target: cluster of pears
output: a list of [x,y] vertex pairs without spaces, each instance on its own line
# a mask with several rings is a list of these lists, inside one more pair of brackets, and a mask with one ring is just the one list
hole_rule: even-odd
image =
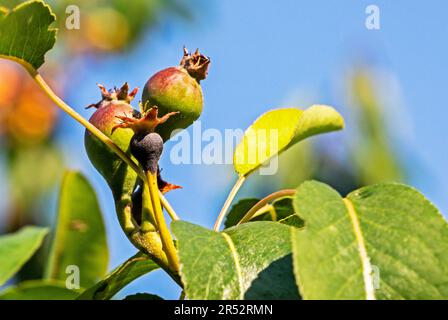
[[[162,152],[164,142],[168,140],[177,129],[185,129],[198,119],[203,109],[203,95],[200,82],[206,78],[210,63],[210,59],[199,52],[190,53],[184,48],[183,56],[179,66],[170,67],[153,74],[146,83],[143,90],[139,110],[132,108],[131,102],[137,94],[138,88],[130,91],[127,82],[120,88],[109,90],[99,84],[102,98],[98,103],[88,106],[96,109],[89,121],[111,139],[114,143],[131,157],[137,160],[145,171],[155,172],[158,176],[158,186],[161,191],[165,192],[178,187],[161,180],[158,161]],[[85,137],[85,146],[89,159],[100,174],[104,177],[112,191],[116,203],[125,199],[132,199],[134,210],[141,210],[140,199],[138,192],[141,181],[136,173],[104,144],[86,130]]]

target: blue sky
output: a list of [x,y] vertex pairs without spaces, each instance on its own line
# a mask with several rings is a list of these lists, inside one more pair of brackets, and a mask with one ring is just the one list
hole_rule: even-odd
[[[448,150],[446,146],[448,109],[446,101],[448,61],[448,1],[361,1],[357,0],[339,1],[281,1],[228,0],[224,1],[192,1],[192,8],[196,8],[198,19],[192,24],[175,20],[165,21],[132,51],[126,55],[88,62],[88,70],[67,100],[87,118],[91,112],[82,108],[100,98],[96,83],[102,83],[109,87],[129,81],[130,85],[142,87],[149,76],[161,69],[178,63],[183,45],[192,48],[199,47],[213,59],[208,79],[202,83],[205,99],[204,111],[201,119],[203,128],[245,128],[259,115],[268,109],[281,106],[292,96],[305,107],[312,103],[330,104],[346,115],[340,90],[350,69],[361,59],[387,73],[399,87],[399,97],[386,97],[397,103],[386,110],[391,130],[399,138],[396,146],[410,171],[410,183],[427,195],[444,213],[448,212]],[[167,179],[184,187],[183,191],[174,191],[168,197],[182,218],[211,227],[223,201],[236,176],[230,166],[183,165],[173,166],[166,157],[161,163]],[[112,197],[103,180],[93,169],[84,152],[82,142],[83,130],[64,114],[64,120],[71,129],[65,135],[63,147],[71,158],[71,166],[85,172],[97,189],[106,219],[111,257],[111,267],[116,266],[136,251],[121,233],[113,211]],[[175,285],[160,272],[155,272],[135,282],[123,291],[120,296],[137,291],[157,293],[166,298],[177,298],[179,293]],[[373,3],[380,8],[381,30],[367,30],[364,25],[366,6]],[[348,132],[337,133],[342,141],[348,137]],[[247,187],[242,189],[242,194],[250,194]]]

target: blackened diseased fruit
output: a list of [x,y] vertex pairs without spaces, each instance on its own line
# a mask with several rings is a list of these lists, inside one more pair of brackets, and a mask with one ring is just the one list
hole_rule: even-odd
[[173,116],[179,114],[177,111],[168,113],[159,119],[158,114],[158,106],[153,106],[142,115],[137,117],[133,116],[118,116],[116,117],[122,121],[112,128],[112,132],[119,128],[131,128],[134,134],[130,142],[130,149],[132,154],[139,162],[143,169],[157,175],[160,180],[160,173],[158,170],[158,162],[163,150],[163,138],[157,133],[155,131],[158,126],[165,123]]
[[191,55],[184,47],[184,54],[180,66],[167,68],[154,74],[146,83],[142,94],[142,103],[144,107],[143,111],[147,111],[147,108],[157,105],[162,116],[171,112],[180,111],[180,116],[169,120],[165,125],[161,126],[156,130],[162,137],[164,141],[168,140],[175,129],[184,129],[191,125],[201,115],[203,107],[203,96],[200,81],[206,78],[211,59],[201,54],[197,50]]
[[158,167],[158,162],[162,153],[163,149],[163,140],[158,133],[153,132],[146,134],[136,134],[132,137],[130,145],[132,154],[139,162],[143,169],[150,172],[154,175],[157,171]]

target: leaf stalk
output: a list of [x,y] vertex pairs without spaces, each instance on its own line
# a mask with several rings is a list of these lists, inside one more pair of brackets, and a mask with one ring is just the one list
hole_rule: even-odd
[[241,175],[237,180],[234,185],[229,194],[222,208],[214,225],[214,229],[215,231],[219,231],[222,223],[226,214],[237,193],[243,184],[245,182],[246,178],[245,176]]

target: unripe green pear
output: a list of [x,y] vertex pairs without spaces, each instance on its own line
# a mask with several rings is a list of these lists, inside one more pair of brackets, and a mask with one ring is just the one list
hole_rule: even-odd
[[[119,200],[125,194],[131,195],[138,180],[137,174],[106,145],[86,130],[84,142],[88,157],[94,166],[107,182],[112,191],[115,200]],[[129,144],[134,132],[129,129],[116,130],[112,132],[113,127],[119,122],[117,116],[131,116],[136,112],[129,103],[136,93],[136,89],[128,95],[128,87],[126,83],[121,89],[107,92],[104,87],[100,86],[103,98],[100,102],[94,105],[97,109],[89,120],[94,125],[113,141],[119,147],[131,157]]]
[[185,129],[198,119],[202,112],[203,108],[203,93],[200,85],[200,81],[206,78],[210,63],[210,59],[197,51],[191,55],[184,47],[184,54],[180,66],[167,68],[156,73],[147,82],[143,90],[142,97],[143,111],[145,112],[154,105],[158,106],[160,115],[162,116],[171,112],[179,112],[179,115],[168,120],[164,125],[157,128],[156,132],[160,134],[164,141],[168,140],[175,129]]

